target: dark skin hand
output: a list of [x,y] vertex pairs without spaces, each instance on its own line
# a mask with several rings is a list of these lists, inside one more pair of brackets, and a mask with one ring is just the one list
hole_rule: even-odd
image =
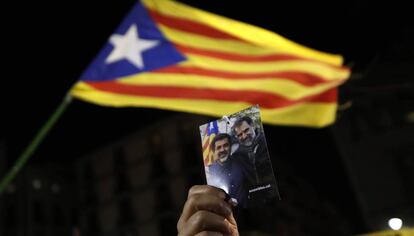
[[231,206],[225,201],[226,195],[223,190],[207,185],[196,185],[189,190],[188,197],[179,220],[177,224],[178,236],[225,236],[223,235],[240,236],[237,228],[237,224],[233,215]]

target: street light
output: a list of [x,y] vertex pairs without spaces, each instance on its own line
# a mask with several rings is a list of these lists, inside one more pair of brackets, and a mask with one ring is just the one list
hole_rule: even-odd
[[401,228],[403,224],[402,220],[399,218],[391,218],[390,220],[389,218],[388,224],[391,229],[396,230],[402,229]]

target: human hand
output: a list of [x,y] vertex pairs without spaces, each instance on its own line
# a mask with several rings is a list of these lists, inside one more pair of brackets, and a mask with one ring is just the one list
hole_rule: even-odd
[[240,236],[237,228],[237,224],[233,215],[231,206],[225,201],[226,195],[224,191],[218,188],[206,185],[196,185],[189,190],[188,197],[179,220],[177,224],[178,236],[213,236],[218,235],[225,236],[223,235]]

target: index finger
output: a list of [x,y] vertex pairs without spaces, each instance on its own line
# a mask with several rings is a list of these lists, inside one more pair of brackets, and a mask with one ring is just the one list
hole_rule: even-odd
[[188,198],[193,195],[198,194],[206,194],[215,196],[224,200],[226,197],[226,193],[221,189],[213,186],[205,185],[195,185],[191,187],[188,194]]
[[211,186],[201,185],[197,186],[193,186],[189,191],[187,200],[184,205],[183,210],[178,222],[177,227],[178,229],[182,227],[189,218],[196,212],[200,210],[205,210],[213,212],[228,218],[231,213],[231,207],[224,200],[226,195],[223,190]]

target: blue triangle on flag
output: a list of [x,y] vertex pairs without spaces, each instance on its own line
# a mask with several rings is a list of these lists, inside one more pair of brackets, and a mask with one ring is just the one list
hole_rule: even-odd
[[[115,32],[110,36],[124,37],[131,28],[132,27],[136,27],[139,39],[145,40],[149,40],[153,42],[157,42],[155,46],[143,51],[139,56],[142,57],[142,67],[140,68],[129,60],[124,58],[112,62],[108,62],[108,58],[115,49],[114,45],[109,39],[104,47],[82,75],[80,79],[84,81],[101,81],[112,80],[121,77],[149,71],[176,64],[187,59],[168,41],[168,40],[160,31],[146,9],[145,9],[141,3],[137,3],[132,9]],[[127,46],[124,50],[130,50]]]

